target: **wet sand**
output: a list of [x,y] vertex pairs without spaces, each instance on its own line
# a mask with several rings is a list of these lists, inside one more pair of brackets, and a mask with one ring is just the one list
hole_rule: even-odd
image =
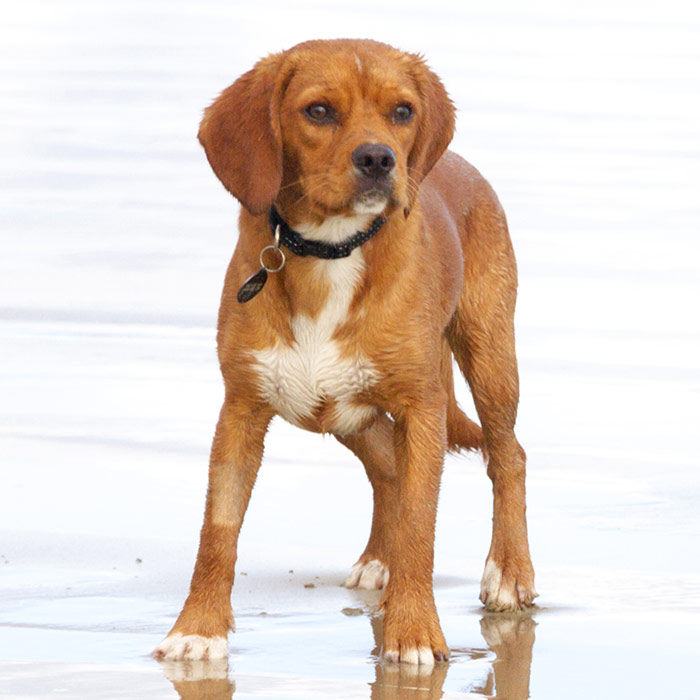
[[[272,5],[138,3],[128,0],[110,10],[84,2],[27,2],[8,12],[0,29],[1,179],[0,334],[0,698],[497,698],[501,700],[690,697],[695,693],[700,613],[700,477],[696,442],[700,359],[697,184],[700,180],[697,11],[677,4],[637,8],[632,22],[622,2],[567,9],[552,2],[525,9],[513,1],[478,11],[438,1],[429,15],[418,3],[336,9],[309,3],[303,16],[277,3],[278,24],[268,22]],[[448,457],[440,500],[435,569],[436,602],[452,658],[429,674],[379,661],[378,594],[345,590],[340,585],[366,542],[371,516],[371,492],[358,461],[333,441],[275,422],[266,443],[266,456],[243,529],[233,602],[237,628],[227,664],[158,663],[148,656],[178,614],[189,582],[203,509],[208,449],[223,393],[213,347],[218,294],[235,238],[236,205],[215,180],[194,138],[202,107],[258,57],[309,37],[367,35],[424,52],[445,81],[460,111],[454,148],[474,162],[495,186],[508,213],[522,279],[517,319],[522,401],[517,433],[529,457],[528,497],[531,547],[541,596],[532,615],[487,615],[478,602],[479,581],[490,537],[490,485],[478,456]],[[473,417],[468,391],[460,384],[459,399]],[[367,12],[387,29],[367,31]]]

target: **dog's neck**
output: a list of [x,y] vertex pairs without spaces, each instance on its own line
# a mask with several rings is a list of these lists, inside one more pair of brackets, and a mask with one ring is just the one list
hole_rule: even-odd
[[[299,317],[309,318],[325,327],[331,332],[347,318],[352,301],[366,273],[370,246],[357,245],[347,255],[327,257],[312,254],[304,255],[296,254],[281,244],[286,257],[286,265],[277,279],[283,283],[279,289],[287,297],[286,305],[292,318]],[[359,231],[367,231],[378,216],[370,212],[351,216],[333,215],[319,221],[309,222],[291,216],[288,223],[310,243],[325,246],[340,246]],[[269,244],[273,239],[270,223],[265,221],[265,238]],[[300,328],[294,328],[294,333],[300,332]],[[379,240],[382,236],[378,236],[372,240]]]
[[330,216],[320,223],[299,223],[294,228],[307,239],[335,244],[343,242],[358,231],[367,229],[375,217],[369,214],[345,216],[340,215]]
[[299,222],[293,229],[273,205],[269,212],[270,229],[277,239],[280,245],[284,246],[298,256],[305,257],[309,256],[325,259],[335,259],[347,257],[357,248],[376,235],[386,222],[386,218],[380,215],[375,217],[371,212],[347,216],[331,216],[318,223]]

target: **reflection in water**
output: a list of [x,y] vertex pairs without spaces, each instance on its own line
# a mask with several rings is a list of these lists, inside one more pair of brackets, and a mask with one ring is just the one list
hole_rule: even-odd
[[[472,659],[483,658],[489,650],[495,655],[485,681],[471,686],[467,691],[495,700],[528,700],[530,675],[536,623],[528,614],[484,614],[480,622],[482,634],[489,649],[474,649],[465,653]],[[438,663],[428,671],[416,666],[377,662],[375,666],[375,681],[370,684],[370,700],[398,700],[409,697],[413,700],[437,700],[443,697],[443,688],[451,663]],[[230,700],[235,692],[235,685],[228,675],[228,660],[190,662],[161,662],[166,676],[171,681],[181,700]],[[380,616],[371,615],[370,620],[375,643],[373,654],[379,656],[382,645],[382,625]]]
[[235,692],[235,685],[228,675],[228,659],[222,659],[213,661],[164,661],[160,662],[167,678],[171,681],[181,700],[230,700]]
[[536,623],[529,615],[500,613],[496,614],[486,614],[480,621],[482,634],[489,647],[496,655],[484,686],[472,687],[472,692],[480,693],[487,697],[499,700],[526,700],[530,697],[529,684]]
[[376,680],[371,685],[371,700],[401,700],[409,697],[413,700],[436,700],[443,697],[443,686],[449,667],[449,663],[443,662],[437,664],[428,671],[420,671],[424,667],[401,664],[377,663],[376,668]]
[[[422,667],[413,665],[377,662],[375,666],[375,681],[370,684],[371,689],[370,700],[399,700],[408,696],[413,700],[433,700],[442,697],[443,693],[442,689],[450,663],[438,663],[428,671],[420,671]],[[382,622],[381,616],[374,614],[370,618],[375,645],[372,653],[379,658],[383,644]]]
[[[469,691],[496,700],[526,700],[530,697],[529,684],[536,623],[528,614],[486,614],[480,621],[482,634],[490,651],[496,654],[485,682],[471,687]],[[417,700],[437,700],[443,697],[443,685],[450,667],[450,663],[438,663],[428,672],[421,673],[420,667],[397,664],[377,663],[375,667],[376,679],[371,685],[371,700],[397,700],[408,697]],[[375,645],[374,654],[379,655],[382,644],[382,627],[380,618],[374,615],[371,619]],[[485,650],[474,649],[467,652],[472,660],[485,656]]]

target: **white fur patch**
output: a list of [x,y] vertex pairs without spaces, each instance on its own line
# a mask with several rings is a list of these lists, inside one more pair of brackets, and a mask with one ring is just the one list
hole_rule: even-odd
[[383,650],[383,656],[384,660],[393,663],[399,663],[400,657],[398,650]]
[[403,649],[400,653],[396,650],[389,650],[383,651],[383,657],[385,661],[396,663],[403,663],[415,666],[420,666],[424,668],[428,668],[435,665],[435,660],[434,655],[430,647],[410,647]]
[[219,636],[210,638],[197,635],[183,635],[178,632],[167,636],[153,652],[155,657],[167,660],[211,660],[228,658],[228,643],[227,638]]
[[354,57],[357,69],[359,74],[362,74],[362,65],[361,60],[357,54],[354,54]]
[[[332,337],[335,330],[347,317],[348,309],[365,266],[363,254],[358,247],[348,258],[315,261],[318,273],[325,276],[330,288],[324,307],[315,319],[303,314],[293,317],[291,324],[295,340],[291,346],[278,342],[270,348],[253,353],[258,371],[258,384],[261,395],[287,421],[298,425],[326,401],[335,400],[335,411],[332,417],[332,431],[341,434],[353,433],[376,412],[376,407],[355,405],[351,402],[355,396],[372,385],[377,380],[377,373],[368,359],[360,354],[350,357],[341,357],[341,348]],[[338,222],[328,219],[322,228],[324,241],[334,239],[339,233],[341,227]]]
[[[349,217],[340,215],[327,217],[320,225],[302,223],[295,225],[295,229],[307,239],[324,241],[330,243],[339,243],[345,240],[357,232],[369,227],[371,223],[371,219],[365,212],[361,212],[357,216]],[[386,198],[384,198],[384,206],[386,206]]]
[[493,560],[489,558],[486,563],[483,575],[481,581],[481,588],[480,599],[489,610],[495,611],[518,610],[520,606],[515,594],[515,590],[509,590],[504,586],[502,586],[502,570]]
[[376,194],[362,197],[354,203],[353,208],[356,215],[377,215],[382,213],[386,207],[387,203],[387,196]]
[[389,569],[380,560],[371,560],[365,563],[357,562],[352,568],[344,584],[348,588],[357,588],[367,590],[380,590],[385,588],[389,579]]

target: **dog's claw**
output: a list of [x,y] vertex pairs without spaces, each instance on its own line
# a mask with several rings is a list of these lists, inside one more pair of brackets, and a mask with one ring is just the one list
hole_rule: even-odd
[[228,640],[224,637],[205,637],[198,635],[183,635],[179,633],[174,633],[167,636],[154,650],[153,655],[156,659],[165,660],[211,660],[228,658]]
[[518,611],[532,606],[534,600],[538,595],[533,585],[528,585],[515,576],[506,572],[491,559],[487,560],[481,582],[480,600],[489,611],[496,612]]
[[391,663],[401,663],[428,669],[435,665],[436,662],[442,662],[446,661],[449,655],[445,652],[439,651],[434,651],[428,646],[420,647],[402,647],[400,651],[395,649],[387,649],[382,652],[383,661]]
[[356,588],[368,590],[381,590],[385,588],[389,579],[389,568],[377,559],[373,559],[366,562],[358,561],[353,567],[344,584],[345,588]]

